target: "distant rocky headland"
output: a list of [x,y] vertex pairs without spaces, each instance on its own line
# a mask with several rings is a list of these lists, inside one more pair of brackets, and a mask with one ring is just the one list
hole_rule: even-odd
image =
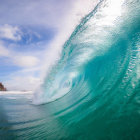
[[7,90],[1,82],[0,85],[0,91],[7,91]]

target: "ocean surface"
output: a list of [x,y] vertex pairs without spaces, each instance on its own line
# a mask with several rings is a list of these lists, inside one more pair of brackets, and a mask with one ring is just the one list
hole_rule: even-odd
[[31,92],[22,93],[14,92],[4,94],[3,91],[0,95],[0,140],[140,140],[140,0],[101,0],[87,16],[83,18],[70,37],[64,44],[60,58],[50,69],[49,73],[46,76],[43,83],[40,87],[34,94]]

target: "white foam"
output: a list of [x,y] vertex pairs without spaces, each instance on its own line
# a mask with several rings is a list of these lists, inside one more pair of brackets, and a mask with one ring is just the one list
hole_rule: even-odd
[[42,72],[42,76],[40,77],[46,78],[49,73],[49,72],[51,69],[56,63],[60,58],[64,43],[67,41],[77,25],[80,23],[81,19],[91,11],[96,5],[99,1],[99,0],[93,2],[92,0],[77,0],[77,1],[73,3],[73,7],[67,13],[64,18],[62,23],[58,27],[58,32],[57,36],[53,39],[47,47],[46,54],[44,59],[46,64],[44,66]]
[[0,95],[15,94],[33,94],[33,91],[0,91]]

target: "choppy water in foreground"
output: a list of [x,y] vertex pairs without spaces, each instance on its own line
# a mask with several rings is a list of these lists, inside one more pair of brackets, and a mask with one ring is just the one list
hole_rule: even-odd
[[[131,97],[127,103],[116,103],[114,98],[111,96],[112,100],[108,102],[106,98],[101,98],[101,96],[97,96],[93,98],[89,95],[85,96],[81,95],[72,96],[68,94],[59,100],[44,105],[36,106],[31,104],[32,94],[21,94],[10,94],[0,95],[0,140],[54,140],[58,139],[77,140],[133,140],[139,140],[140,136],[140,111],[139,113],[140,96],[136,97]],[[105,103],[102,105],[97,104],[97,99],[101,104],[103,100]]]
[[77,140],[140,140],[140,14],[140,0],[101,0],[91,13],[84,18],[74,31],[70,38],[64,45],[60,59],[50,70],[50,72],[46,77],[39,91],[37,91],[33,99],[33,105],[32,102],[32,98],[30,94],[6,94],[0,95],[0,140],[33,140],[31,139],[40,140],[57,140],[55,139]]

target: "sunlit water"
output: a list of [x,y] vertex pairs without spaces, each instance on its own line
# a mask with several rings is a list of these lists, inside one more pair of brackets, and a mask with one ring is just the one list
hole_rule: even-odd
[[34,139],[39,140],[53,139],[82,140],[140,140],[140,15],[140,1],[136,0],[104,0],[99,2],[92,12],[83,19],[74,31],[70,38],[65,42],[60,59],[50,70],[39,90],[37,90],[32,101],[32,94],[0,94],[0,140],[23,139],[30,140]]

